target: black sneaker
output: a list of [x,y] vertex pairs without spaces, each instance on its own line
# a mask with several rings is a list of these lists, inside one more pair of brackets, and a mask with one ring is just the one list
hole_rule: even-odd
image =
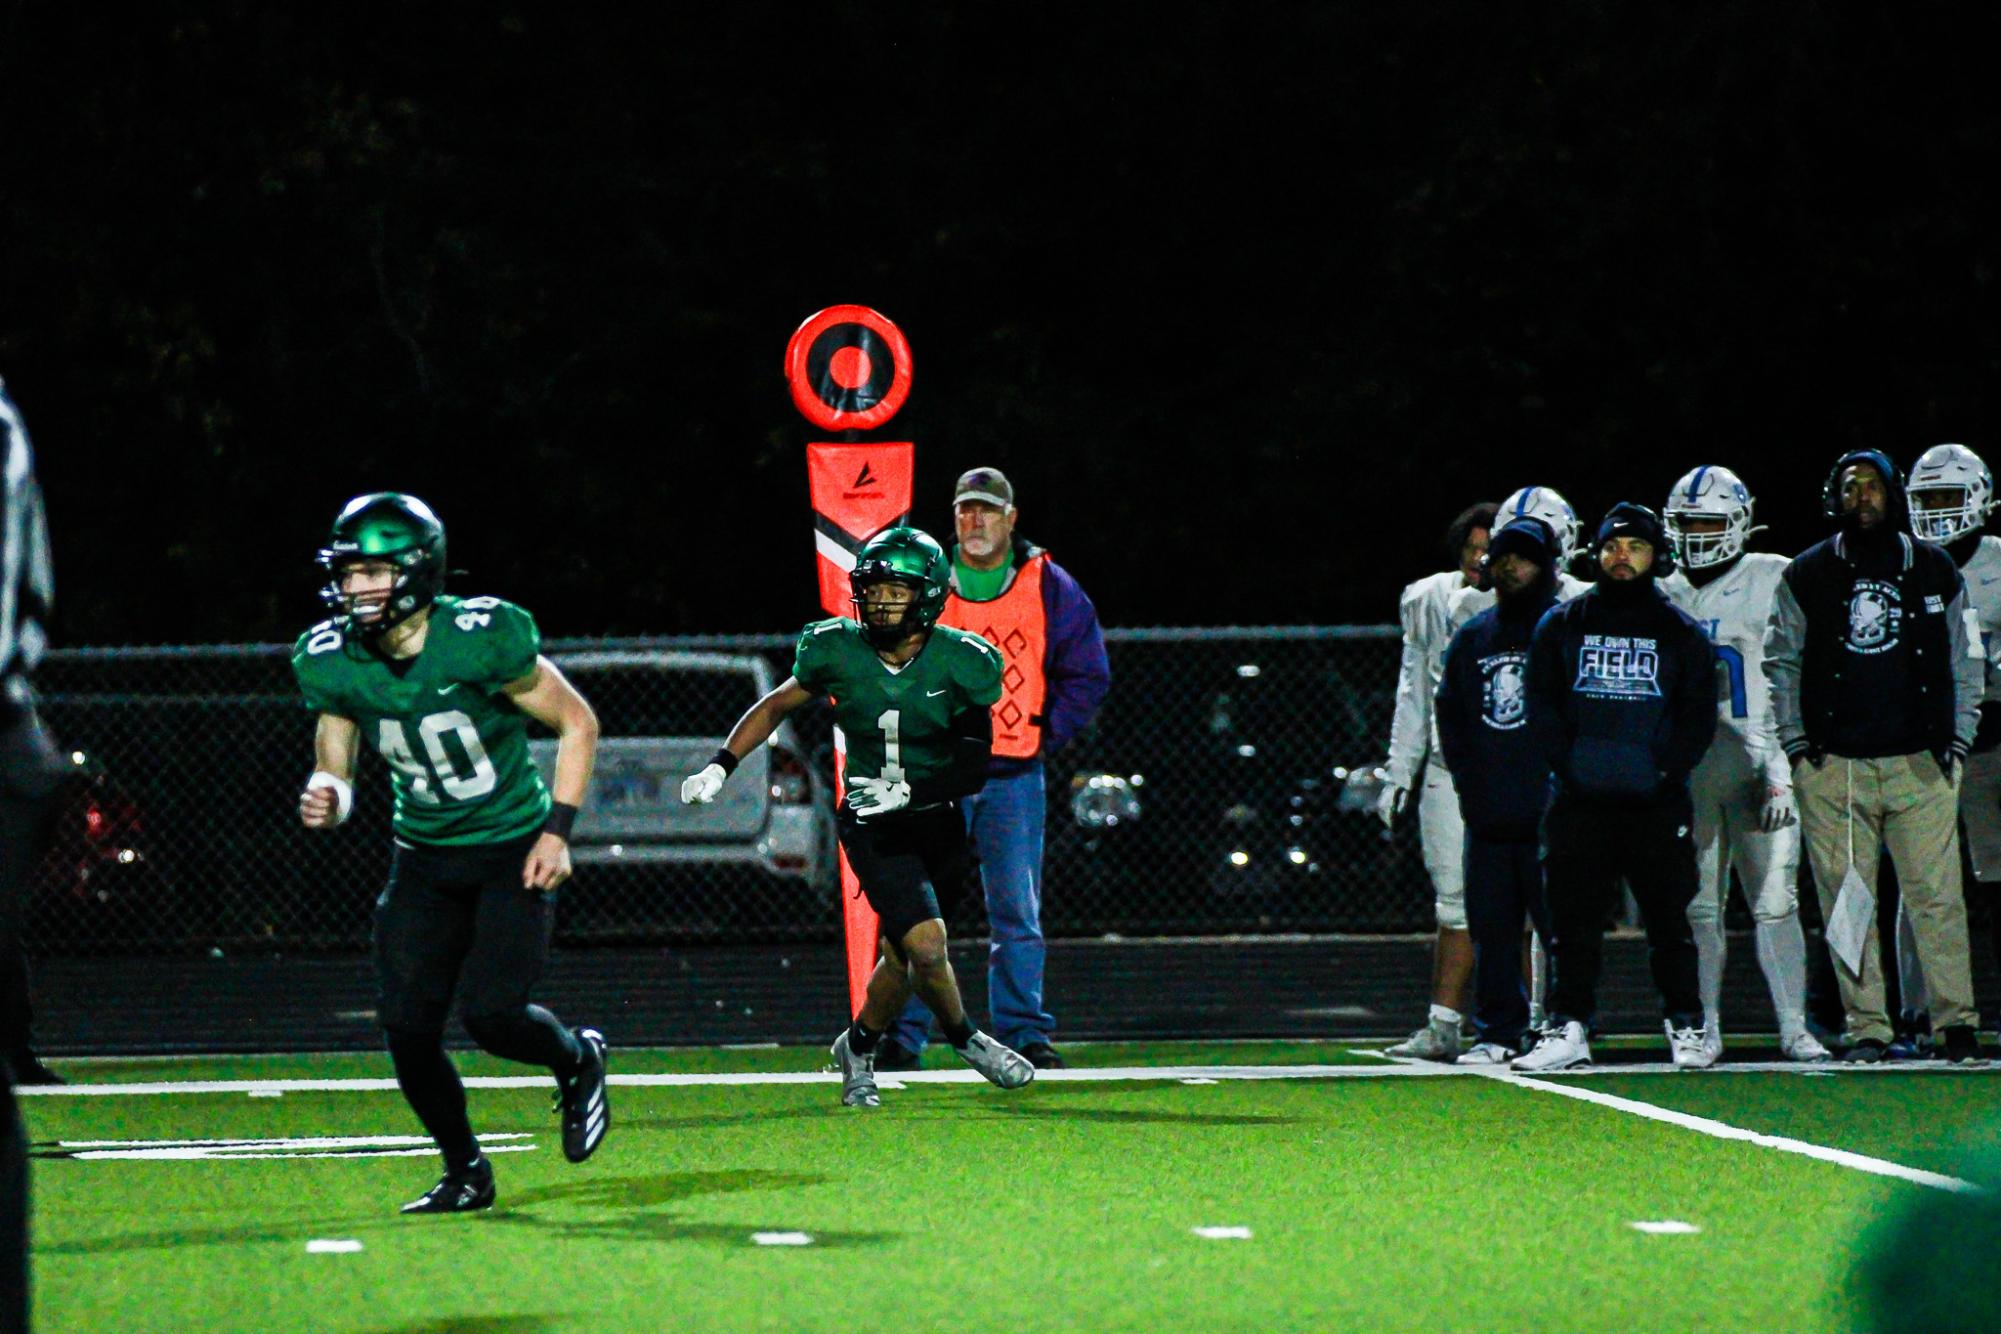
[[1885,1059],[1889,1045],[1882,1040],[1870,1038],[1860,1040],[1850,1047],[1841,1057],[1842,1061],[1849,1063],[1880,1063]]
[[874,1069],[879,1072],[898,1072],[913,1071],[921,1068],[921,1054],[884,1035],[878,1040],[875,1048]]
[[478,1211],[492,1208],[496,1199],[496,1188],[490,1162],[483,1155],[461,1171],[447,1171],[437,1184],[422,1196],[402,1206],[399,1212],[406,1214],[450,1213]]
[[576,1074],[558,1079],[557,1105],[562,1117],[563,1151],[571,1163],[582,1163],[595,1151],[605,1136],[609,1123],[606,1071],[606,1043],[602,1034],[594,1028],[583,1027],[572,1030],[584,1053],[584,1062]]
[[1944,1059],[1950,1063],[1961,1064],[1982,1060],[1976,1031],[1969,1025],[1949,1025],[1942,1030]]
[[1047,1041],[1027,1044],[1019,1049],[1020,1054],[1029,1060],[1036,1069],[1060,1069],[1067,1068],[1064,1059]]

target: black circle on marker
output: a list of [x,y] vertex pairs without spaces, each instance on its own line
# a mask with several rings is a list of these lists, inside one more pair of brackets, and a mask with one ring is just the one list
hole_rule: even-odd
[[[807,381],[816,397],[831,410],[842,413],[862,413],[874,408],[888,393],[894,381],[896,369],[891,349],[873,329],[859,323],[842,323],[831,326],[815,337],[808,350],[805,363]],[[869,359],[870,375],[864,383],[851,389],[840,384],[831,373],[832,358],[839,350],[851,347],[861,350]]]

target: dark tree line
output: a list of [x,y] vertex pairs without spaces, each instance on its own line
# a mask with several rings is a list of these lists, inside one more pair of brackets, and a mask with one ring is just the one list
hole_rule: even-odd
[[1723,461],[1747,476],[1781,550],[1809,541],[1820,470],[1844,447],[1996,443],[1996,103],[1987,12],[1974,6],[1508,4],[1000,6],[826,5],[300,7],[180,3],[137,10],[16,5],[0,21],[5,251],[0,363],[37,436],[53,514],[68,643],[288,638],[312,615],[310,554],[347,494],[393,485],[437,503],[473,589],[523,599],[555,634],[783,629],[813,613],[803,442],[777,372],[790,328],[820,305],[861,300],[899,320],[917,351],[917,392],[889,434],[920,442],[919,519],[943,526],[950,478],[975,462],[1006,467],[1022,490],[1023,526],[1084,579],[1111,624],[1384,620],[1458,508],[1530,480],[1558,485],[1590,516],[1622,497],[1656,501],[1687,466]]

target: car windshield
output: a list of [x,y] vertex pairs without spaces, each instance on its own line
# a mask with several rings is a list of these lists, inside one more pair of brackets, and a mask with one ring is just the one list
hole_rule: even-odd
[[592,705],[605,736],[724,736],[758,697],[756,677],[748,670],[660,670],[651,666],[571,668],[565,674]]

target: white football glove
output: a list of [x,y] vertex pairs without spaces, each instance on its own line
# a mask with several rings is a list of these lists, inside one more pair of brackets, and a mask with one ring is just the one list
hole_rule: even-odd
[[867,820],[904,808],[910,802],[911,792],[908,782],[900,779],[893,782],[879,778],[849,777],[848,804],[859,820]]
[[1391,783],[1386,783],[1381,790],[1376,805],[1376,813],[1386,829],[1394,831],[1407,806],[1410,789]]
[[1766,799],[1760,814],[1760,828],[1765,832],[1770,833],[1793,825],[1798,819],[1797,806],[1792,789],[1788,787],[1769,787],[1766,791]]
[[684,780],[681,789],[681,799],[684,804],[706,804],[712,801],[723,787],[728,776],[720,764],[711,763],[702,770]]

